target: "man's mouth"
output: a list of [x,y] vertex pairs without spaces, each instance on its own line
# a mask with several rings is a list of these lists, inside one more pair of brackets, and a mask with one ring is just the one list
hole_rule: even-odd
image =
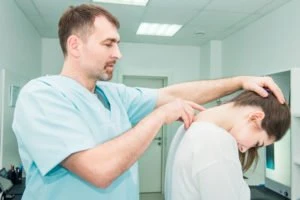
[[116,62],[114,61],[115,62],[110,62],[106,64],[106,67],[110,67],[113,68]]

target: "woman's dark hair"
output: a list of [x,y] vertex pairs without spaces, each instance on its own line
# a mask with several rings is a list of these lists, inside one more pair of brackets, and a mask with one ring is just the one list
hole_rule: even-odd
[[[262,128],[267,132],[268,136],[276,141],[280,140],[285,134],[290,127],[291,119],[291,115],[289,107],[286,103],[282,104],[276,98],[273,93],[268,90],[269,94],[267,97],[262,97],[254,92],[250,91],[245,91],[240,94],[228,102],[234,102],[234,106],[253,106],[260,107],[263,111],[265,115],[264,119],[262,121]],[[244,153],[239,153],[243,171],[247,171],[253,163],[257,164],[258,156],[257,147],[253,147]]]

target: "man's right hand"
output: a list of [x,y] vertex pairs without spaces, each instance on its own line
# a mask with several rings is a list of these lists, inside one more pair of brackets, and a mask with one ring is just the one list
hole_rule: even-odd
[[181,121],[183,122],[186,129],[189,127],[194,120],[195,114],[195,110],[202,111],[206,109],[204,107],[193,102],[179,99],[174,100],[162,106],[157,109],[157,112],[160,112],[164,117],[164,122],[165,124],[169,124],[177,120]]

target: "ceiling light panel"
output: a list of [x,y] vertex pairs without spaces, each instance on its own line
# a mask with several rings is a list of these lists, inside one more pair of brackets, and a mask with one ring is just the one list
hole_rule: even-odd
[[139,6],[146,6],[148,2],[148,0],[92,0],[95,2],[109,3],[118,4],[134,5]]
[[149,23],[141,23],[138,29],[136,34],[139,35],[144,35],[161,36],[165,36],[172,37],[175,33],[179,31],[182,26],[183,25],[173,24],[167,24]]

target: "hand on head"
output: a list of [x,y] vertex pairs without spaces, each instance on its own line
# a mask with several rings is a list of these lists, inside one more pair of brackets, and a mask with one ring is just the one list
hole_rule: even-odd
[[241,78],[242,80],[242,85],[243,89],[248,90],[254,91],[255,92],[263,97],[269,96],[268,95],[268,91],[264,88],[268,88],[276,97],[281,104],[285,103],[284,95],[283,94],[281,90],[271,77],[266,76],[262,77],[250,77],[246,76]]

